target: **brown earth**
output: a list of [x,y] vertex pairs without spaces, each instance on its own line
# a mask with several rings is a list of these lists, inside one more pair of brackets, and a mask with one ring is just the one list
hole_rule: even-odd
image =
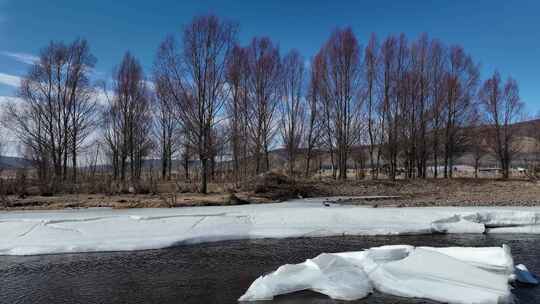
[[[283,175],[271,173],[256,177],[245,183],[234,191],[232,186],[213,186],[214,192],[206,195],[191,192],[169,191],[160,191],[154,194],[69,194],[49,196],[32,195],[24,197],[10,195],[0,203],[0,209],[4,210],[55,209],[101,207],[122,208],[168,208],[175,207],[231,205],[277,202],[300,197],[349,196],[354,197],[337,203],[369,205],[376,207],[460,206],[540,206],[540,183],[526,180],[459,179],[446,180],[442,179],[385,181],[351,180],[344,182],[332,180],[293,180]],[[370,196],[392,196],[392,198],[376,197]]]
[[393,182],[383,181],[348,182],[343,184],[333,182],[323,183],[320,187],[333,195],[362,196],[382,195],[387,196],[398,196],[401,198],[387,200],[383,199],[374,201],[356,200],[357,204],[368,204],[377,207],[395,206],[400,207],[443,206],[540,206],[540,183],[526,180],[505,180],[482,179],[463,178],[447,180],[443,179],[413,180],[402,180]]

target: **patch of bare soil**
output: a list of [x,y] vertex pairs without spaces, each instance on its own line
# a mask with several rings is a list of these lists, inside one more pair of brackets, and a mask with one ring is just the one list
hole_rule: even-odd
[[379,200],[365,203],[379,207],[389,206],[408,207],[433,206],[540,206],[540,183],[526,180],[506,180],[478,179],[453,179],[449,180],[441,179],[429,180],[399,180],[394,182],[388,181],[364,181],[340,183],[333,181],[321,183],[322,187],[331,195],[363,196],[370,195],[378,195],[399,196],[401,199]]
[[12,196],[2,205],[0,203],[0,209],[9,210],[42,210],[72,208],[82,208],[105,207],[120,209],[125,208],[165,208],[195,206],[210,206],[227,205],[231,204],[230,194],[215,194],[203,195],[195,193],[184,193],[180,194],[168,194],[150,195],[138,194],[104,195],[93,194],[85,195],[78,195],[70,194],[54,196],[31,196],[23,198]]

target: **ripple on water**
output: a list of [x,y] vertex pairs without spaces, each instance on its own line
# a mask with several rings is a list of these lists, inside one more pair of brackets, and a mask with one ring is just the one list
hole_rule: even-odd
[[[408,244],[418,246],[500,246],[505,243],[511,246],[515,261],[526,265],[532,271],[540,271],[540,238],[533,235],[425,235],[419,236],[336,237],[322,238],[307,238],[276,240],[242,240],[185,246],[168,249],[128,252],[70,254],[20,257],[12,256],[0,256],[0,303],[133,303],[235,303],[237,299],[259,275],[269,272],[286,263],[298,263],[324,252],[356,251],[376,246],[395,244]],[[337,303],[328,297],[312,292],[300,292],[295,294],[277,297],[272,303],[290,304],[295,303]],[[431,301],[415,299],[404,299],[376,293],[365,299],[346,303],[384,304],[397,303],[435,303]],[[540,303],[540,287],[514,289],[520,303]]]

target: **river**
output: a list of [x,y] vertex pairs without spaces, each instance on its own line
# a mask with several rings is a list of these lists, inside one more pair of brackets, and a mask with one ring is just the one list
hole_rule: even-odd
[[[235,303],[237,299],[259,275],[269,272],[286,263],[298,263],[324,252],[356,251],[376,246],[395,244],[407,244],[419,246],[500,246],[505,243],[511,247],[515,262],[524,264],[533,272],[540,272],[540,237],[533,235],[438,235],[312,238],[248,240],[211,243],[148,251],[44,255],[40,256],[0,256],[0,303],[60,303],[64,304],[87,303],[176,303]],[[295,303],[342,303],[313,292],[301,292],[296,294],[281,296],[268,303],[290,304]],[[403,299],[376,293],[365,299],[346,303],[435,303],[431,301],[415,299]],[[540,303],[540,287],[517,288],[513,291],[520,303]]]

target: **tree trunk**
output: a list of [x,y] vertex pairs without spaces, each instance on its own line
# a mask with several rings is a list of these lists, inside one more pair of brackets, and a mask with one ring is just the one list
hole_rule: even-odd
[[201,161],[202,168],[201,177],[201,183],[200,192],[203,194],[207,194],[207,186],[208,168],[207,160],[206,158],[202,158]]

